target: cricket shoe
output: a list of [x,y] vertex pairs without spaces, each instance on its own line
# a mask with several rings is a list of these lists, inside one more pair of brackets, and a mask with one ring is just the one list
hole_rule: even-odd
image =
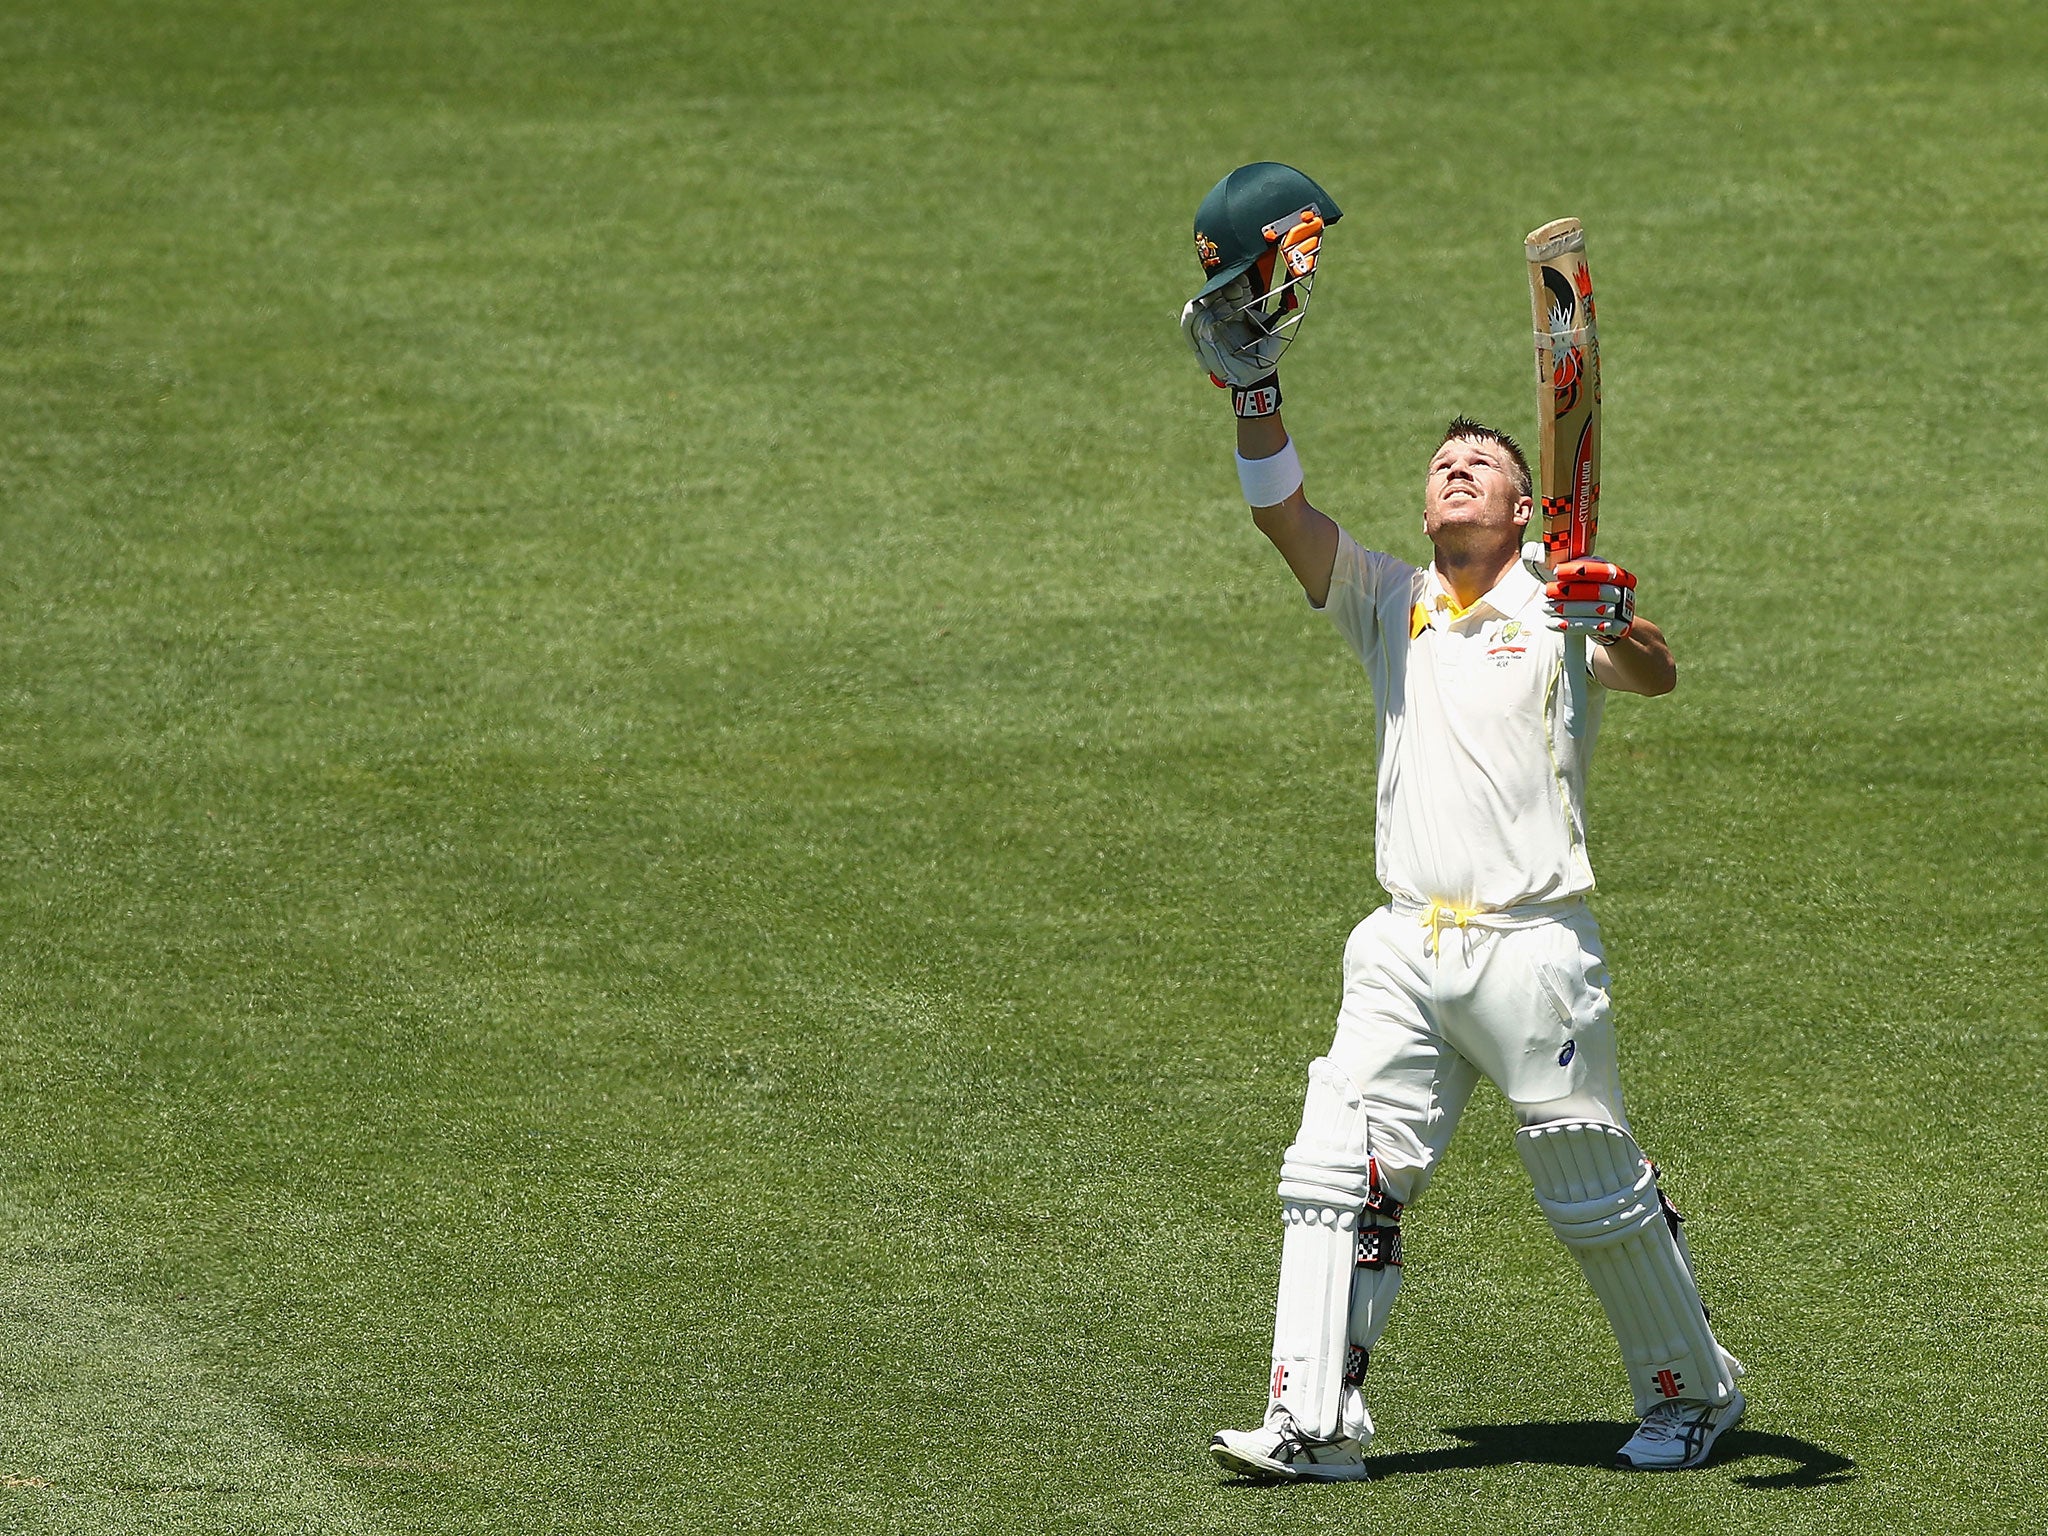
[[1738,1389],[1727,1404],[1718,1407],[1692,1400],[1677,1400],[1656,1404],[1644,1418],[1635,1434],[1617,1451],[1617,1465],[1638,1470],[1677,1470],[1701,1466],[1721,1434],[1742,1420],[1747,1402]]
[[1365,1480],[1368,1476],[1361,1442],[1349,1437],[1318,1441],[1304,1434],[1295,1419],[1284,1410],[1277,1410],[1264,1426],[1250,1431],[1219,1431],[1213,1435],[1208,1448],[1212,1456],[1230,1473],[1258,1478],[1309,1481]]

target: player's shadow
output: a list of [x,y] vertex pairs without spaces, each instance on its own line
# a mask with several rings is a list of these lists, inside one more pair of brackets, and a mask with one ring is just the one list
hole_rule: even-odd
[[[1371,1455],[1367,1466],[1373,1480],[1423,1473],[1526,1464],[1614,1469],[1614,1451],[1636,1428],[1634,1421],[1542,1421],[1521,1423],[1451,1426],[1442,1431],[1465,1443],[1433,1450]],[[1757,1458],[1792,1463],[1786,1471],[1745,1473],[1730,1479],[1737,1486],[1757,1490],[1816,1488],[1849,1481],[1857,1474],[1853,1459],[1794,1436],[1737,1428],[1718,1440],[1708,1469]],[[1255,1479],[1238,1479],[1225,1486],[1272,1487]]]
[[[1465,1443],[1430,1451],[1401,1452],[1369,1457],[1368,1466],[1374,1480],[1415,1473],[1532,1463],[1579,1467],[1612,1468],[1615,1449],[1636,1429],[1632,1421],[1541,1421],[1520,1423],[1450,1426],[1443,1431]],[[1794,1436],[1736,1428],[1718,1440],[1708,1467],[1761,1458],[1793,1463],[1787,1471],[1744,1473],[1731,1479],[1738,1486],[1754,1489],[1814,1488],[1849,1481],[1856,1475],[1853,1459]]]

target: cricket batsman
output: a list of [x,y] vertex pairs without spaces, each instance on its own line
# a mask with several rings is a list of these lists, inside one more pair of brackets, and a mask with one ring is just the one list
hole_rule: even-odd
[[[1377,723],[1376,875],[1390,898],[1349,935],[1333,1043],[1309,1068],[1300,1130],[1281,1163],[1282,1242],[1267,1407],[1258,1427],[1214,1434],[1210,1453],[1236,1475],[1295,1480],[1363,1479],[1373,1426],[1364,1395],[1367,1367],[1402,1283],[1402,1215],[1423,1193],[1482,1074],[1501,1090],[1518,1116],[1517,1146],[1543,1213],[1585,1272],[1616,1334],[1641,1425],[1616,1454],[1620,1466],[1661,1471],[1698,1466],[1745,1410],[1740,1363],[1718,1344],[1702,1305],[1680,1220],[1630,1129],[1621,1089],[1601,933],[1585,899],[1595,884],[1585,839],[1587,774],[1607,694],[1668,694],[1677,670],[1663,632],[1634,609],[1635,577],[1604,560],[1564,560],[1547,572],[1523,554],[1533,507],[1531,469],[1511,436],[1458,416],[1428,459],[1421,528],[1434,553],[1422,568],[1365,548],[1306,498],[1299,455],[1283,423],[1277,360],[1300,324],[1324,232],[1342,216],[1333,198],[1296,169],[1264,162],[1234,170],[1200,204],[1194,238],[1208,281],[1182,315],[1185,338],[1234,406],[1238,472],[1255,523],[1278,550],[1314,608],[1329,618],[1371,678]],[[1586,718],[1565,729],[1567,634],[1587,640]]]

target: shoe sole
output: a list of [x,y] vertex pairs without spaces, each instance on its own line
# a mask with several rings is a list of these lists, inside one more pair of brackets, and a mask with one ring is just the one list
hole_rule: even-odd
[[1208,1448],[1209,1452],[1226,1471],[1252,1477],[1283,1481],[1369,1481],[1369,1473],[1364,1465],[1309,1465],[1299,1467],[1271,1460],[1212,1441]]
[[1673,1471],[1694,1469],[1705,1463],[1721,1435],[1741,1422],[1746,1413],[1746,1397],[1736,1388],[1731,1403],[1732,1412],[1709,1429],[1699,1449],[1687,1460],[1666,1466],[1654,1465],[1643,1466],[1629,1460],[1625,1456],[1617,1454],[1616,1465],[1624,1469],[1651,1472]]

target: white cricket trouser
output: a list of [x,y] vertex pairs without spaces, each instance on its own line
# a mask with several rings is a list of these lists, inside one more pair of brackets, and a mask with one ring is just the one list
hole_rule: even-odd
[[1525,1125],[1560,1119],[1592,1120],[1628,1129],[1609,1008],[1608,975],[1597,923],[1583,900],[1463,917],[1447,908],[1392,904],[1369,915],[1351,934],[1344,954],[1342,999],[1329,1058],[1362,1092],[1386,1191],[1406,1205],[1420,1197],[1445,1150],[1481,1074],[1506,1095]]

